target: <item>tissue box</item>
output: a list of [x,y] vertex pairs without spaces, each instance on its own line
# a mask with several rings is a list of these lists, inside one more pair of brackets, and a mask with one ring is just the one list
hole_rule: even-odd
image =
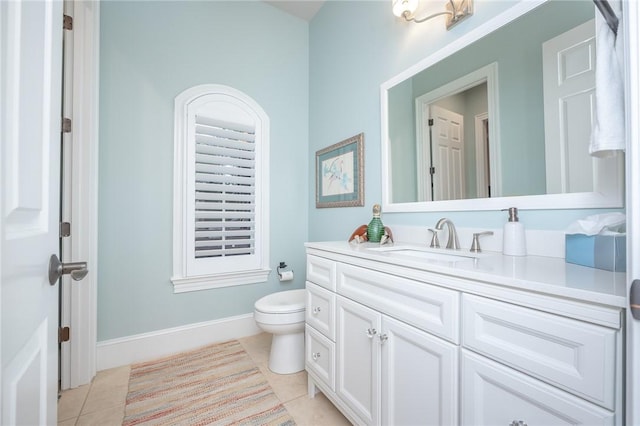
[[566,262],[601,269],[617,272],[626,272],[626,234],[606,235],[596,235],[590,236],[582,234],[567,234],[565,237],[565,256]]

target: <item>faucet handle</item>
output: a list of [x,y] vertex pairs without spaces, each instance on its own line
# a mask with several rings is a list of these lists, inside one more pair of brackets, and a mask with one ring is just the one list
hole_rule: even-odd
[[430,244],[431,249],[432,248],[440,248],[440,245],[438,237],[438,231],[434,229],[430,228],[428,228],[428,231],[432,232],[432,236]]
[[472,244],[470,250],[472,252],[481,252],[481,250],[479,242],[479,237],[485,235],[494,235],[493,231],[484,231],[486,232],[474,233],[473,235]]

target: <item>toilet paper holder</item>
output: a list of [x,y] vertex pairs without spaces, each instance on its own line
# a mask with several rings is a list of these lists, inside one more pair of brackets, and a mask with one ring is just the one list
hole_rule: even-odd
[[289,272],[293,273],[293,270],[289,271],[284,271],[284,269],[288,267],[285,262],[283,262],[281,261],[277,267],[277,273],[279,278],[282,279],[282,274],[285,272]]

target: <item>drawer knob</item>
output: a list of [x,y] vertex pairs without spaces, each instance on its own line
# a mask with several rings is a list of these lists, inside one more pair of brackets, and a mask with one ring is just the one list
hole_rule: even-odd
[[319,307],[314,307],[312,311],[314,315],[317,315],[321,310],[321,308]]
[[388,340],[388,336],[386,333],[384,334],[379,335],[379,339],[381,344],[383,344]]
[[508,425],[511,426],[528,426],[527,423],[521,420],[514,420]]
[[366,333],[368,338],[372,339],[377,333],[377,330],[373,328],[369,328]]
[[312,354],[312,358],[315,362],[316,361],[320,358],[321,355],[320,352],[317,352]]

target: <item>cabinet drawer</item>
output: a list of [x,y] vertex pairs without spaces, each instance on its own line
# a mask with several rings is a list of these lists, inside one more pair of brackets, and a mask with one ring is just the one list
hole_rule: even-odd
[[310,282],[306,282],[306,322],[331,340],[335,342],[335,294]]
[[345,264],[338,264],[337,271],[337,290],[339,294],[345,296],[395,318],[408,323],[419,329],[423,330],[455,343],[459,342],[459,328],[458,324],[459,306],[459,292],[392,275]]
[[305,359],[306,369],[310,371],[333,391],[335,391],[335,344],[307,324],[305,332]]
[[335,280],[336,262],[320,257],[312,255],[307,255],[307,280],[332,291],[336,290]]
[[461,425],[509,425],[513,424],[542,425],[612,425],[615,421],[615,414],[526,375],[462,349],[461,360]]
[[587,323],[475,296],[464,294],[463,299],[463,346],[490,357],[598,404],[609,409],[614,409],[615,389],[615,376],[617,331]]

